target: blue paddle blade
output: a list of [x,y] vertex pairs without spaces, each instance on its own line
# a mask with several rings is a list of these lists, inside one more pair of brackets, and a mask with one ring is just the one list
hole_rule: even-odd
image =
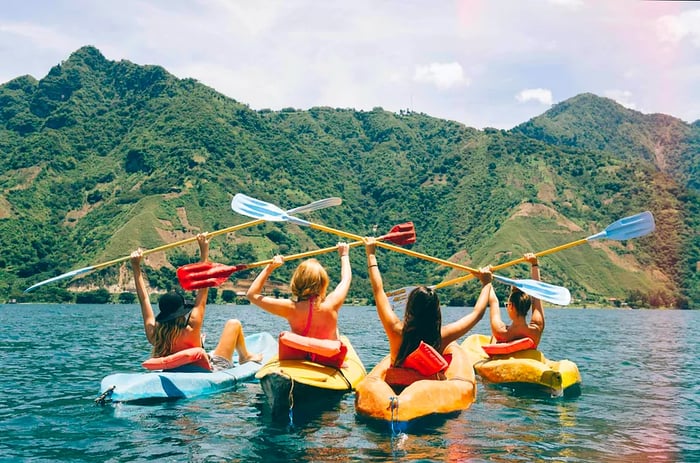
[[605,230],[596,234],[586,238],[587,241],[604,238],[622,241],[647,235],[655,230],[655,223],[653,215],[648,211],[621,219],[608,226]]
[[238,193],[232,198],[231,207],[237,213],[253,218],[269,221],[285,221],[301,225],[309,226],[310,222],[291,216],[275,205]]
[[492,278],[515,287],[527,294],[538,299],[558,305],[568,305],[571,301],[571,295],[567,288],[546,283],[541,281],[529,279],[517,280],[508,278],[494,274]]
[[395,312],[404,309],[406,305],[409,296],[412,291],[416,289],[416,286],[409,286],[387,292],[386,291],[386,295],[392,308]]
[[263,202],[240,193],[239,193],[234,196],[231,203],[231,207],[234,211],[252,218],[260,219],[270,221],[284,221],[286,213],[274,205]]
[[78,269],[47,279],[35,284],[24,290],[24,293],[27,293],[40,286],[62,280],[64,279],[76,277],[80,275],[84,275],[90,273],[95,270],[95,266],[91,266]]
[[330,197],[313,202],[306,205],[300,206],[286,211],[286,213],[291,215],[293,214],[306,213],[329,207],[337,206],[342,204],[342,199],[338,197]]

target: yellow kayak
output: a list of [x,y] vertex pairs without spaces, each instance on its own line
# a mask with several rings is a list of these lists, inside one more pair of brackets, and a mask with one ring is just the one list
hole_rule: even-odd
[[462,343],[462,347],[480,357],[479,361],[474,364],[475,371],[483,380],[493,384],[498,384],[525,390],[527,388],[536,392],[543,392],[555,397],[563,396],[572,397],[580,395],[581,391],[581,377],[577,365],[569,360],[553,361],[546,359],[542,353],[535,349],[528,349],[516,352],[489,357],[481,346],[492,344],[492,339],[489,335],[475,334],[470,336]]
[[280,360],[276,355],[258,371],[255,376],[259,380],[267,402],[274,416],[288,416],[291,408],[334,396],[339,397],[346,393],[354,390],[357,385],[366,375],[365,367],[346,336],[341,336],[340,340],[349,348],[341,369],[320,364],[309,360]]

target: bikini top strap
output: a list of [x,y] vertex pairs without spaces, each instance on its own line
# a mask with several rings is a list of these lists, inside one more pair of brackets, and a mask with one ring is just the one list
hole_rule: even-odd
[[311,296],[309,300],[309,309],[306,326],[302,335],[306,336],[310,330],[312,318],[313,310],[313,305],[315,298],[315,296]]

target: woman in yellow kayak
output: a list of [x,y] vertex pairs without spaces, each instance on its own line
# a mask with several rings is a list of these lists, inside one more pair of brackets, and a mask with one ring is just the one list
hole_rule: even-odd
[[[545,325],[545,318],[541,301],[524,293],[517,288],[512,287],[510,295],[506,304],[506,309],[512,324],[506,325],[502,320],[500,314],[500,308],[498,304],[490,309],[490,322],[493,337],[500,343],[509,342],[524,338],[530,338],[534,343],[534,348],[538,347]],[[531,265],[531,279],[540,281],[538,258],[534,253],[526,253],[523,258]],[[532,314],[528,323],[527,316],[532,308]]]
[[[332,292],[327,294],[329,278],[325,268],[314,258],[303,261],[296,269],[290,282],[291,300],[261,295],[263,287],[272,272],[284,263],[284,257],[280,255],[275,256],[270,264],[265,267],[250,286],[246,295],[250,302],[270,313],[287,319],[293,335],[299,335],[309,342],[309,338],[316,340],[338,340],[339,336],[337,324],[339,311],[344,302],[350,287],[352,276],[349,254],[349,245],[345,243],[338,243],[338,251],[341,262],[341,280]],[[280,359],[302,358],[307,355],[305,350],[288,347],[281,337],[280,348]],[[320,363],[335,363],[336,359],[322,359]],[[342,363],[342,355],[337,361]]]
[[[137,295],[140,303],[146,337],[153,347],[152,357],[161,358],[194,347],[202,347],[202,329],[208,293],[208,288],[199,289],[194,304],[187,303],[181,294],[174,292],[167,293],[158,298],[159,314],[155,317],[146,288],[143,273],[140,266],[143,256],[143,251],[139,249],[132,253],[130,260],[134,276]],[[231,368],[234,348],[239,355],[239,363],[262,360],[262,354],[251,353],[247,350],[241,324],[237,319],[231,319],[226,322],[217,347],[209,355],[210,366],[215,370]],[[206,234],[198,234],[197,239],[200,250],[200,258],[202,262],[207,262],[209,250],[209,240]]]

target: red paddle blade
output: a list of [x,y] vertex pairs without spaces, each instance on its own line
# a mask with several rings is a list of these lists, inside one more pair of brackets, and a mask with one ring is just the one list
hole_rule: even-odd
[[397,245],[402,246],[412,244],[416,242],[416,235],[413,222],[406,222],[395,226],[393,226],[389,233],[380,238],[386,241],[389,241]]
[[210,262],[197,262],[199,263],[187,264],[177,269],[177,277],[181,287],[185,290],[194,290],[198,289],[218,286],[224,283],[232,273],[248,268],[244,264],[233,266],[228,266],[223,264]]

